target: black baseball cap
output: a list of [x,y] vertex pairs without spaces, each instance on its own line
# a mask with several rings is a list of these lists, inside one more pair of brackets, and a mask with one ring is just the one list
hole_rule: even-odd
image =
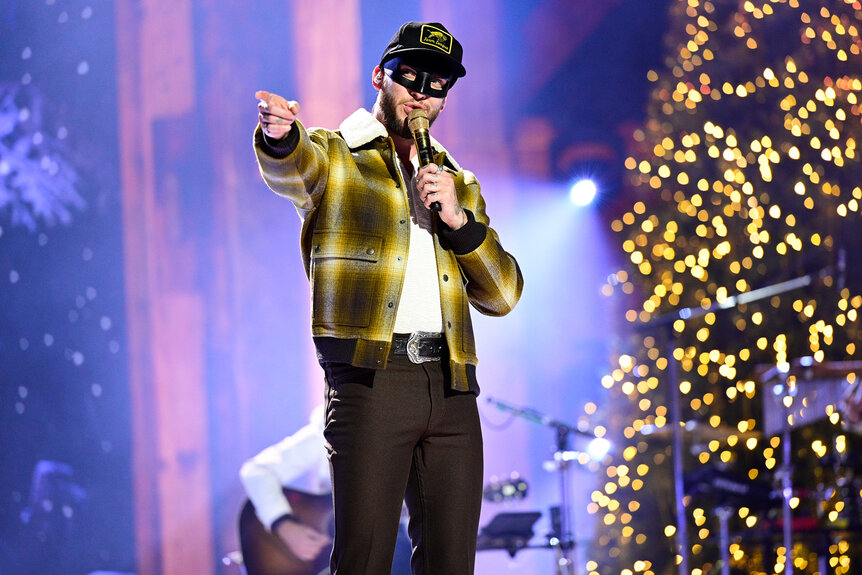
[[462,64],[463,47],[448,31],[441,23],[433,22],[422,22],[410,21],[402,25],[399,30],[393,37],[384,51],[380,62],[381,66],[392,59],[400,57],[429,59],[435,63],[442,64],[455,80],[466,75],[466,70]]

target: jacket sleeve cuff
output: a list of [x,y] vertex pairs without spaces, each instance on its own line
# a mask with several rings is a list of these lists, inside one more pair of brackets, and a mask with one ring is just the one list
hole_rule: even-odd
[[457,230],[453,230],[444,224],[440,226],[439,232],[446,244],[452,251],[456,255],[463,255],[471,252],[478,248],[485,239],[487,232],[487,226],[475,221],[475,217],[471,211],[465,209],[468,221],[464,226]]
[[259,126],[255,133],[255,141],[264,153],[274,158],[281,159],[290,155],[298,146],[300,137],[298,129],[292,128],[285,137],[278,140],[265,136]]

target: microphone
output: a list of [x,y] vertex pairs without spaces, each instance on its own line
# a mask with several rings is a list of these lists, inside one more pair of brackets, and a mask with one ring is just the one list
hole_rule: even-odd
[[[433,162],[433,153],[430,140],[429,127],[429,123],[425,110],[418,108],[410,111],[408,117],[408,126],[413,136],[419,160],[419,166],[422,167]],[[442,209],[439,202],[436,201],[431,203],[430,210],[433,212],[438,212]]]

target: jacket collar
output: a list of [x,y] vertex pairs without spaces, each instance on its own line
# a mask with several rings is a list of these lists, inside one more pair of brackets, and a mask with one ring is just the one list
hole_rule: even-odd
[[[339,126],[339,131],[346,144],[352,149],[359,148],[378,138],[388,138],[389,136],[383,124],[364,108],[360,108],[345,119]],[[441,144],[431,136],[431,144],[436,152],[446,152],[447,159],[455,169],[460,171],[461,167]]]
[[383,124],[374,117],[370,112],[362,107],[354,112],[343,121],[339,127],[339,131],[346,143],[352,150],[361,147],[379,137],[387,138],[388,134]]

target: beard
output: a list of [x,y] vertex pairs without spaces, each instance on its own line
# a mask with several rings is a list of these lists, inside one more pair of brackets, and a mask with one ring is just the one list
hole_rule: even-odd
[[[406,139],[412,139],[412,135],[407,122],[407,116],[400,120],[398,117],[398,110],[400,107],[396,102],[391,89],[384,89],[380,93],[380,108],[382,115],[382,122],[386,128],[390,133]],[[440,111],[439,107],[427,111],[429,126],[433,124]]]

